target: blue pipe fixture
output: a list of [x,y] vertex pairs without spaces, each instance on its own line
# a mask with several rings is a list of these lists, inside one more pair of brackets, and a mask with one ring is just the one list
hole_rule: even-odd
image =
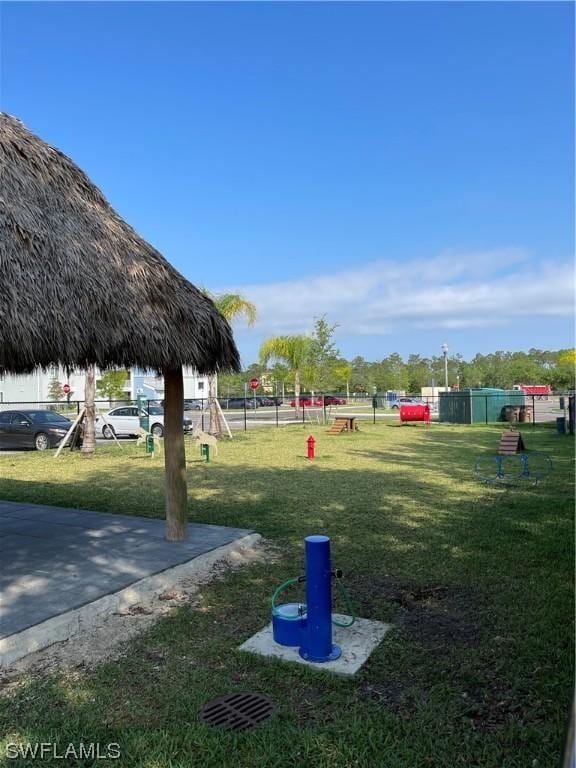
[[[331,570],[329,537],[321,535],[312,535],[305,538],[306,575],[288,580],[278,587],[272,598],[272,623],[274,640],[281,645],[299,647],[299,655],[307,661],[316,662],[332,661],[340,657],[342,652],[340,647],[332,642],[332,625],[351,626],[355,619],[348,594],[340,582],[341,572]],[[332,619],[332,608],[331,584],[333,575],[337,577],[337,581],[351,613],[351,620],[345,624]],[[276,599],[286,588],[306,581],[306,603],[291,603],[276,605]]]

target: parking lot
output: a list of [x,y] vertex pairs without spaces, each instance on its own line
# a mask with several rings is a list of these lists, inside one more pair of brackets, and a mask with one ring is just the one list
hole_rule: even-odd
[[[352,401],[345,405],[329,405],[324,408],[316,406],[295,408],[287,404],[266,406],[255,408],[228,408],[221,411],[231,431],[243,431],[266,427],[281,427],[296,423],[307,424],[312,428],[328,424],[337,416],[354,416],[360,421],[392,423],[399,421],[399,410],[395,408],[373,408],[371,398]],[[527,395],[525,402],[527,407],[526,421],[518,423],[524,430],[532,424],[554,423],[558,417],[567,416],[567,412],[560,408],[560,396],[551,396],[541,399]],[[209,411],[205,408],[185,410],[184,419],[191,422],[193,426],[208,432],[209,426]],[[438,422],[438,411],[435,403],[431,403],[431,422]],[[103,444],[110,442],[111,438],[107,439],[97,430],[96,443]],[[1,453],[13,452],[17,453],[20,449],[0,445]],[[118,436],[122,442],[135,442],[135,437]],[[69,418],[74,418],[74,413],[70,412]],[[100,406],[99,411],[105,411]]]

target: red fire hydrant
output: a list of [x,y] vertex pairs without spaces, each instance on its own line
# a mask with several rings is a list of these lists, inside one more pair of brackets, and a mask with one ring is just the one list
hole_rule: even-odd
[[307,458],[312,460],[315,456],[315,442],[316,442],[313,436],[309,436],[309,437],[306,442],[307,442]]

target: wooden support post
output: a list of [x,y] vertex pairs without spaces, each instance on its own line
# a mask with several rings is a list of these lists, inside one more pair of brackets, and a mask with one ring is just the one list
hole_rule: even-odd
[[183,377],[181,368],[164,369],[165,399],[165,419],[164,423],[165,431],[164,441],[165,457],[166,527],[166,539],[172,541],[180,541],[185,539],[187,534],[187,492],[185,451],[183,427]]
[[85,408],[83,407],[79,413],[66,434],[64,438],[61,442],[55,454],[54,453],[54,458],[58,457],[73,433],[80,424],[84,418],[85,414]]
[[233,436],[228,423],[222,411],[221,407],[217,398],[215,398],[214,403],[215,408],[218,415],[218,420],[220,425],[225,427],[226,433],[231,440]]

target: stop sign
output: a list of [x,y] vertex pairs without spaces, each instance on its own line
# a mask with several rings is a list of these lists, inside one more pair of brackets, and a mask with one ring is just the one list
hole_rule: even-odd
[[71,388],[69,384],[67,383],[63,385],[63,391],[65,394],[69,394],[71,390]]
[[259,385],[259,381],[258,378],[253,378],[249,381],[249,385],[252,390],[256,390],[257,389]]

